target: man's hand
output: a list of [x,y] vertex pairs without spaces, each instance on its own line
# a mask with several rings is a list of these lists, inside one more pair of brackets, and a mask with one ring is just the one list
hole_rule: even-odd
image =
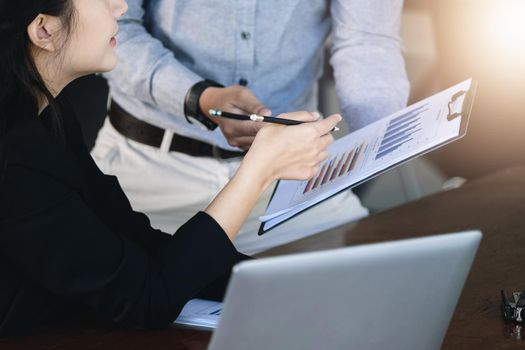
[[271,111],[260,102],[248,88],[238,85],[223,88],[213,87],[206,88],[200,97],[199,104],[202,112],[219,126],[222,132],[230,145],[246,150],[250,148],[259,129],[263,127],[264,123],[249,121],[241,121],[218,117],[213,117],[208,114],[209,109],[215,109],[228,112],[242,114],[257,114],[267,116],[271,116]]

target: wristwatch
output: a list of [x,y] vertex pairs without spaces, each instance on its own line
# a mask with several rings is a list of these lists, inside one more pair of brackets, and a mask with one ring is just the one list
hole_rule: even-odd
[[214,81],[208,79],[199,82],[192,86],[189,91],[184,105],[184,112],[186,119],[190,124],[194,124],[192,119],[197,121],[208,129],[213,131],[218,125],[204,115],[200,108],[199,101],[200,97],[205,89],[209,87],[224,87],[224,86]]

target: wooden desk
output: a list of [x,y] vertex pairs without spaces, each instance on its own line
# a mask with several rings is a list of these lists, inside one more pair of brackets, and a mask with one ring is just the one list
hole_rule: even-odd
[[[459,189],[442,193],[369,217],[353,225],[348,225],[265,252],[265,256],[346,246],[470,229],[482,229],[484,237],[443,345],[443,349],[520,349],[525,347],[525,343],[515,327],[508,326],[501,320],[499,293],[501,287],[510,290],[525,289],[525,274],[522,269],[525,265],[525,167],[517,167],[469,183]],[[194,349],[206,349],[211,334],[207,332],[172,328],[160,331],[133,331],[99,320],[84,320],[74,322],[28,337],[0,340],[0,349],[51,349],[55,350],[68,349],[153,349],[157,350]]]

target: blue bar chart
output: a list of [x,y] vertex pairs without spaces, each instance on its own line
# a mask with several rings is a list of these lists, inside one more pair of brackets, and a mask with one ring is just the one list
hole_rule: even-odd
[[377,153],[375,157],[376,160],[388,155],[396,150],[403,145],[413,140],[413,135],[421,130],[421,122],[420,115],[427,110],[427,106],[423,105],[395,118],[390,121],[383,137]]

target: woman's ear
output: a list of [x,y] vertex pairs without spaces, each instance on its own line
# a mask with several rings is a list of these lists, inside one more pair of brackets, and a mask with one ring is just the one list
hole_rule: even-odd
[[60,32],[61,24],[59,18],[52,16],[40,14],[29,24],[27,28],[27,32],[29,37],[32,44],[40,49],[50,52],[54,52],[57,48],[58,38]]

